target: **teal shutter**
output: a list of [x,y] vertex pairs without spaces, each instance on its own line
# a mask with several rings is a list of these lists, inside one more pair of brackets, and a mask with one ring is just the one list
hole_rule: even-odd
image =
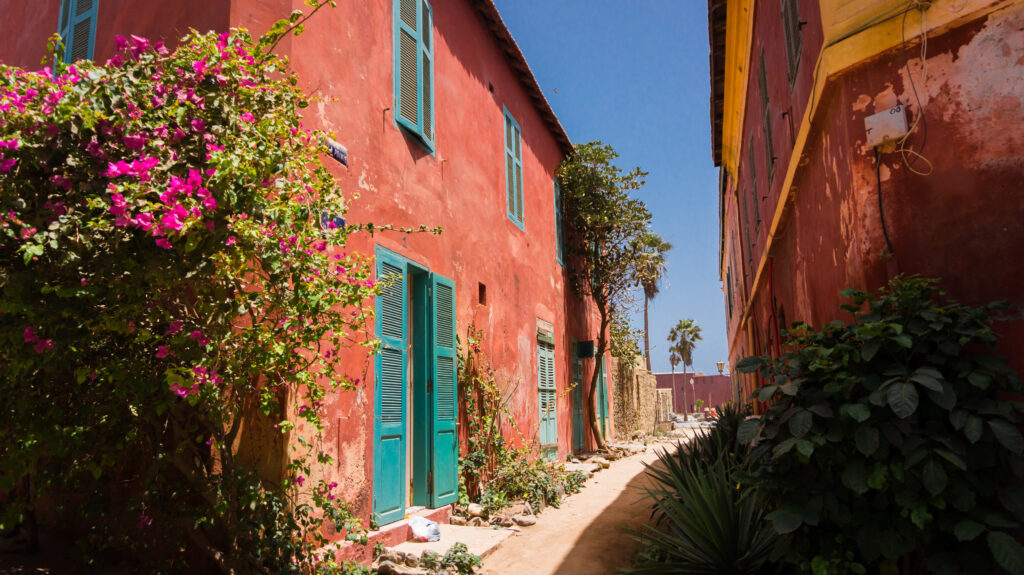
[[376,332],[383,346],[375,361],[375,417],[373,495],[374,502],[373,509],[379,524],[387,524],[404,518],[405,506],[406,448],[406,393],[407,339],[405,262],[389,252],[377,251],[377,274],[379,280],[391,282],[376,300]]
[[602,436],[607,440],[608,435],[609,421],[608,393],[607,388],[607,375],[605,367],[604,357],[599,358],[598,393],[597,401],[598,417]]
[[548,343],[538,341],[538,379],[540,416],[539,421],[539,431],[541,450],[545,457],[549,459],[557,458],[557,398],[555,382],[554,353],[554,346]]
[[457,371],[455,285],[453,281],[437,274],[432,274],[434,340],[433,345],[434,360],[433,379],[433,425],[432,440],[433,472],[432,507],[437,507],[458,501],[458,443],[456,431],[457,407]]
[[582,360],[578,358],[576,353],[573,353],[573,372],[572,381],[574,385],[572,395],[573,427],[573,451],[583,451],[585,444],[585,430],[584,426]]
[[557,179],[554,182],[554,208],[555,220],[556,242],[556,260],[560,265],[564,265],[564,233],[563,222],[562,203],[560,186]]
[[59,32],[65,45],[64,62],[69,63],[84,59],[93,59],[98,4],[99,0],[62,0],[59,28]]
[[504,108],[505,129],[506,199],[508,217],[520,227],[524,228],[524,211],[523,200],[521,131],[519,126],[508,110]]
[[427,0],[395,0],[394,7],[395,20],[394,33],[395,118],[397,123],[417,136],[432,150],[434,145],[433,75],[432,10]]

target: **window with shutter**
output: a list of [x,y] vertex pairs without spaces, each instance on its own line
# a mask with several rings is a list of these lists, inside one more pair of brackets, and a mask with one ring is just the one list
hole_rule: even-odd
[[508,217],[522,229],[524,228],[524,218],[522,172],[521,137],[521,131],[519,126],[508,110],[504,108],[505,127],[506,196],[507,210]]
[[394,117],[397,124],[416,136],[432,152],[435,144],[434,103],[432,20],[432,8],[426,0],[394,0],[394,60],[395,96]]
[[754,140],[752,136],[748,145],[749,152],[749,166],[751,186],[751,194],[755,217],[755,231],[759,230],[761,219],[759,206],[761,199],[759,196],[757,182],[756,159],[754,151]]
[[554,346],[544,341],[538,341],[538,383],[540,416],[539,421],[539,437],[541,446],[547,458],[552,454],[552,449],[544,449],[544,446],[554,446],[553,454],[557,457],[557,397],[555,380],[554,355]]
[[62,0],[59,27],[59,32],[65,46],[64,61],[68,63],[84,59],[93,59],[95,40],[96,19],[99,0]]
[[799,12],[798,0],[781,0],[782,4],[782,13],[784,28],[785,42],[787,53],[788,74],[791,85],[795,82],[799,66],[802,44],[802,39],[801,26]]
[[556,242],[556,259],[559,264],[564,266],[565,249],[564,244],[564,227],[560,186],[556,178],[554,182],[554,208],[555,220]]
[[762,125],[765,141],[766,163],[768,170],[768,180],[770,184],[774,174],[774,162],[775,158],[773,150],[773,145],[771,127],[771,117],[770,102],[768,90],[767,73],[765,62],[765,53],[762,45],[760,53],[759,80],[762,120]]

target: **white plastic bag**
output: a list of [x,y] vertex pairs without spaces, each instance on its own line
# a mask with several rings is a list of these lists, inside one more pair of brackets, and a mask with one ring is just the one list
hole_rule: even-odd
[[414,541],[429,542],[439,541],[441,537],[439,525],[435,522],[422,517],[414,517],[409,521],[409,525],[412,531]]

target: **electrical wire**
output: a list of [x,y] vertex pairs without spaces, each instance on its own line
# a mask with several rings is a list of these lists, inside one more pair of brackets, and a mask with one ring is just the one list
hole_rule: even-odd
[[[901,28],[901,43],[904,59],[904,68],[911,86],[913,95],[917,104],[918,112],[911,127],[905,135],[897,141],[897,150],[908,170],[917,175],[926,176],[931,174],[934,170],[934,166],[923,154],[927,141],[927,122],[925,116],[925,107],[921,100],[910,68],[906,42],[906,25],[907,17],[911,10],[909,9],[903,13]],[[927,85],[927,36],[926,11],[931,5],[931,0],[914,0],[912,8],[917,9],[920,13],[920,35],[921,41],[920,56],[922,72],[922,84],[925,89]],[[922,139],[919,151],[913,150],[909,145],[910,140],[919,124],[922,128]],[[917,169],[913,166],[918,160],[922,160],[927,167],[922,171]]]
[[889,255],[895,258],[895,254],[888,232],[884,214],[884,208],[882,194],[882,185],[880,172],[881,160],[877,147],[874,151],[876,170],[877,194],[880,220],[884,238]]

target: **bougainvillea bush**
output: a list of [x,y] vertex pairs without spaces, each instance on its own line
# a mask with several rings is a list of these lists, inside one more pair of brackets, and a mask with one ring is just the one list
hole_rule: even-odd
[[4,397],[0,446],[0,491],[4,497],[2,522],[5,529],[41,514],[65,519],[95,562],[145,557],[164,569],[217,568],[224,572],[322,572],[336,567],[321,549],[327,522],[353,540],[366,539],[359,522],[336,496],[337,484],[311,479],[330,458],[318,448],[324,395],[352,387],[354,379],[338,363],[338,350],[361,344],[369,354],[374,342],[365,335],[369,296],[377,290],[367,260],[346,249],[347,230],[320,224],[320,214],[343,215],[347,200],[320,159],[320,134],[302,128],[299,111],[308,105],[285,61],[270,50],[276,40],[302,23],[296,14],[259,40],[242,31],[188,35],[175,52],[136,36],[117,39],[118,54],[105,63],[56,63],[36,72],[0,65],[0,396]]

